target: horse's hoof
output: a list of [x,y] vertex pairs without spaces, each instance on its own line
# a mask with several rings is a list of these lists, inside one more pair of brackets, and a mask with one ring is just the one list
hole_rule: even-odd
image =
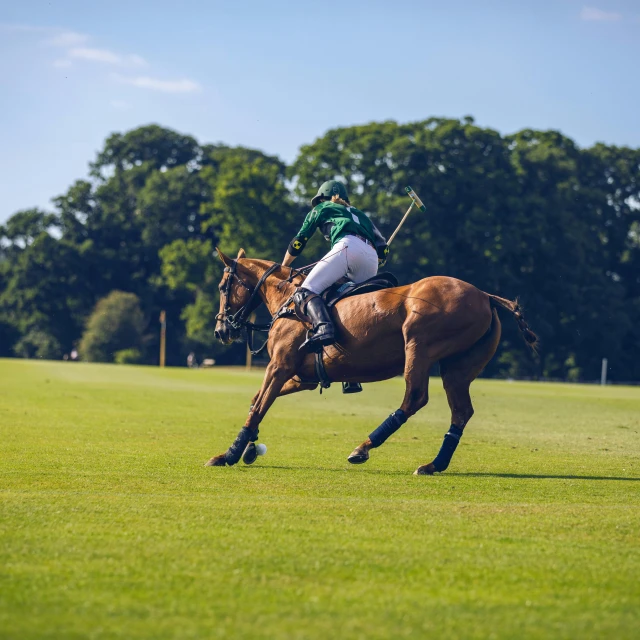
[[221,454],[210,459],[204,466],[208,467],[219,466],[225,466],[226,462],[225,455]]
[[433,463],[429,463],[426,465],[420,466],[414,473],[414,475],[432,475],[437,471]]
[[254,463],[258,456],[257,448],[254,442],[249,442],[246,447],[242,457],[242,460],[246,465],[250,465]]
[[362,464],[368,461],[369,457],[369,452],[365,449],[358,447],[348,456],[348,461],[352,464]]

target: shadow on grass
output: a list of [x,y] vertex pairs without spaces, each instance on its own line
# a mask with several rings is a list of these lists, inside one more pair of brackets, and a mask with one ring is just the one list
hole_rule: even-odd
[[[445,472],[444,477],[462,477],[528,479],[548,479],[598,481],[623,481],[640,482],[640,477],[591,476],[581,475],[520,474],[514,473],[465,472]],[[316,471],[342,473],[356,470],[360,473],[373,475],[400,476],[412,475],[412,472],[400,470],[388,470],[367,468],[360,465],[352,467],[336,468],[331,468],[311,466],[260,465],[251,466],[251,470],[264,469],[295,471]],[[434,477],[442,476],[441,473]]]
[[524,474],[506,473],[471,472],[448,473],[449,476],[467,477],[490,477],[501,478],[524,479],[551,479],[574,480],[618,481],[627,481],[636,482],[640,481],[640,477],[623,477],[601,476],[569,475]]
[[401,471],[365,468],[361,465],[356,465],[340,468],[332,468],[312,466],[296,466],[274,465],[257,465],[251,467],[252,470],[261,469],[283,470],[292,471],[318,471],[327,472],[344,473],[357,470],[360,473],[379,475],[411,475],[412,472],[406,471]]

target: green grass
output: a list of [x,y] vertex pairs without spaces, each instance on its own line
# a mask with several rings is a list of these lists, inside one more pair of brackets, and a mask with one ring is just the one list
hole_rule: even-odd
[[262,374],[231,369],[202,371],[0,360],[0,637],[5,638],[465,638],[638,638],[640,627],[640,388],[477,381],[471,388],[476,411],[448,472],[434,477],[413,477],[414,468],[434,458],[450,420],[440,380],[431,380],[431,403],[360,467],[350,467],[345,458],[401,401],[403,380],[367,385],[359,396],[342,396],[336,384],[323,395],[307,392],[278,400],[260,429],[269,452],[251,467],[205,468],[202,462],[226,449],[241,427]]

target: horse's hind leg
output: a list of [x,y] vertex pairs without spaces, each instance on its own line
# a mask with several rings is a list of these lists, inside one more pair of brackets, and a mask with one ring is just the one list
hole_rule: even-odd
[[434,362],[419,353],[420,346],[424,351],[424,345],[410,339],[405,345],[405,369],[404,374],[406,386],[404,399],[399,409],[393,413],[376,429],[370,434],[369,438],[353,451],[347,459],[353,464],[360,464],[366,462],[369,458],[369,451],[380,446],[394,433],[413,415],[428,403],[429,370]]
[[471,381],[462,375],[443,376],[443,382],[451,411],[451,425],[444,437],[444,441],[438,454],[434,460],[426,465],[422,465],[415,471],[415,475],[431,475],[435,472],[442,472],[447,469],[463,433],[464,428],[474,413],[469,391]]
[[440,365],[443,384],[451,411],[451,425],[449,431],[445,434],[443,443],[439,452],[435,459],[426,465],[422,465],[415,471],[415,475],[432,475],[436,472],[442,472],[447,469],[460,440],[465,427],[473,415],[474,411],[469,391],[471,382],[478,376],[495,353],[501,334],[501,324],[494,309],[492,325],[489,333],[464,353],[442,360]]

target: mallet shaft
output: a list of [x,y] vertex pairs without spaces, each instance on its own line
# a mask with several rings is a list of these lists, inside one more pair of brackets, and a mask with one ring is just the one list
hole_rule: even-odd
[[387,245],[390,245],[393,240],[396,236],[400,230],[405,221],[409,215],[414,205],[414,204],[413,200],[412,202],[402,219],[393,233],[387,242]]
[[426,211],[426,207],[417,195],[409,185],[404,189],[412,201],[410,206],[393,233],[387,242],[387,245],[390,245],[393,240],[396,236],[413,208],[414,204],[422,211]]

